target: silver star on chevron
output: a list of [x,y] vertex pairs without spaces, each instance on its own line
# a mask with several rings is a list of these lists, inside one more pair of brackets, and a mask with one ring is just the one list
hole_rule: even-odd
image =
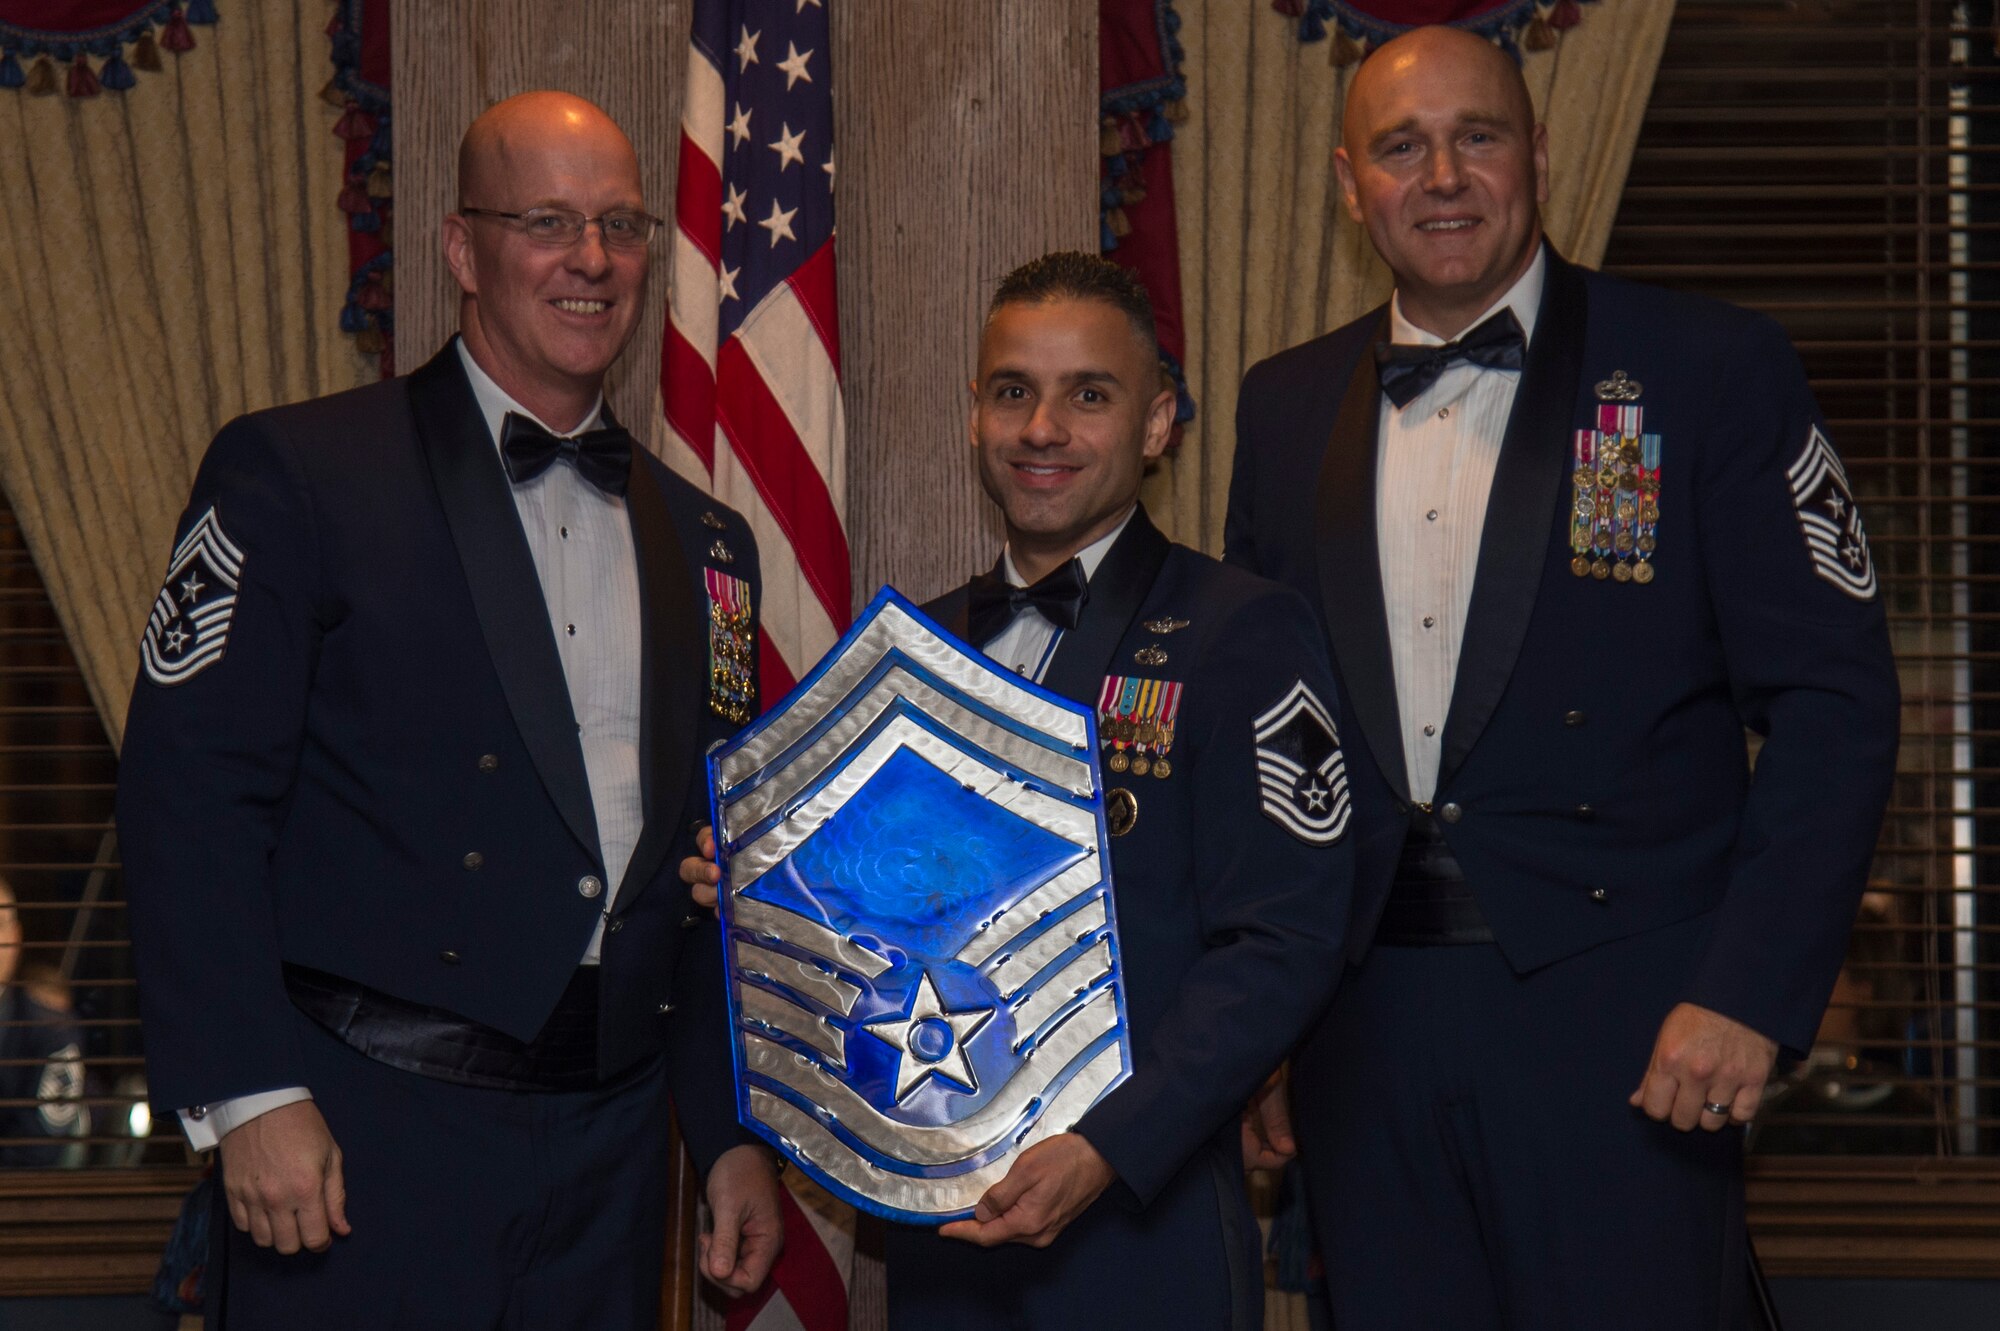
[[[895,1097],[899,1102],[932,1074],[947,1078],[970,1090],[977,1091],[977,1083],[965,1051],[965,1043],[993,1017],[992,1008],[950,1013],[945,1012],[933,981],[926,970],[920,979],[909,1014],[865,1023],[862,1027],[899,1051]],[[941,1046],[941,1050],[933,1055],[929,1047]]]

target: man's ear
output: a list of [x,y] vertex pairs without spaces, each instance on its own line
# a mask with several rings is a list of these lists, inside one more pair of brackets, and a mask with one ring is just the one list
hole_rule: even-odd
[[470,224],[461,214],[453,213],[445,215],[441,227],[441,242],[444,257],[448,268],[463,293],[473,295],[477,293],[476,270]]
[[1171,438],[1178,402],[1178,394],[1175,384],[1162,366],[1160,373],[1164,385],[1149,405],[1147,412],[1143,458],[1150,462],[1162,456]]
[[1364,218],[1359,204],[1356,175],[1347,149],[1343,146],[1335,149],[1333,157],[1335,171],[1350,219],[1358,223],[1364,223]]
[[969,397],[967,419],[967,439],[976,452],[979,446],[978,415],[979,393],[979,385],[976,379],[968,380]]

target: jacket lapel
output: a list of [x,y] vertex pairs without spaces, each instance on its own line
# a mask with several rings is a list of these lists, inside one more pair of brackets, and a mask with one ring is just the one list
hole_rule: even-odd
[[1474,583],[1444,732],[1439,775],[1440,789],[1464,762],[1498,705],[1518,658],[1552,546],[1553,507],[1571,456],[1571,425],[1586,341],[1587,299],[1581,274],[1549,249],[1543,297],[1532,342],[1501,447],[1483,527]]
[[618,898],[622,909],[651,881],[680,830],[678,819],[701,756],[697,751],[697,723],[704,701],[698,667],[705,661],[706,628],[697,600],[686,554],[665,497],[647,459],[635,447],[626,500],[637,554],[642,613],[641,769],[645,820]]
[[532,558],[499,455],[459,361],[455,339],[411,376],[409,391],[418,434],[472,598],[474,610],[512,715],[546,789],[573,835],[602,864],[583,757],[563,669]]
[[1120,645],[1141,608],[1167,556],[1171,544],[1151,522],[1141,504],[1101,562],[1088,583],[1088,596],[1077,628],[1064,632],[1042,682],[1045,689],[1093,707]]
[[1316,542],[1320,590],[1341,682],[1372,754],[1391,787],[1407,802],[1409,789],[1381,575],[1376,516],[1378,428],[1381,393],[1372,346],[1387,333],[1387,307],[1378,312],[1378,334],[1360,346],[1322,462],[1316,501]]

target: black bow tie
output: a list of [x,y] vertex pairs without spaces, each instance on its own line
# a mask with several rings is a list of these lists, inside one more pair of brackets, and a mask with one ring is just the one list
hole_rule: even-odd
[[990,571],[974,577],[969,588],[968,629],[972,643],[982,647],[1003,632],[1021,610],[1032,607],[1062,629],[1075,629],[1089,592],[1080,560],[1073,558],[1028,588],[1011,586],[1000,572]]
[[514,484],[524,483],[543,473],[560,457],[568,457],[582,477],[608,494],[623,496],[626,492],[634,444],[629,432],[615,425],[566,438],[554,435],[530,418],[511,412],[506,414],[501,435],[501,449],[507,474]]
[[1377,343],[1374,349],[1381,388],[1399,410],[1427,389],[1453,364],[1461,360],[1489,369],[1521,370],[1525,357],[1525,335],[1512,311],[1503,309],[1456,340],[1437,346]]

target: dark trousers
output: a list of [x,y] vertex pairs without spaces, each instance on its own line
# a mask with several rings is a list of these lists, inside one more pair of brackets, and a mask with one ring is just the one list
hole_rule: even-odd
[[934,1229],[890,1224],[884,1241],[889,1331],[1258,1331],[1262,1324],[1262,1279],[1258,1231],[1245,1192],[1240,1161],[1209,1145],[1143,1211],[1132,1207],[1130,1195],[1116,1183],[1044,1250],[1011,1244],[989,1249],[939,1237]]
[[1745,1268],[1740,1131],[1679,1133],[1627,1106],[1645,1071],[1659,1024],[1679,999],[1707,938],[1705,919],[1610,943],[1525,976],[1515,975],[1494,946],[1376,947],[1347,981],[1301,1059],[1294,1087],[1298,1134],[1336,1328],[1342,1331],[1453,1327],[1454,1331],[1606,1331],[1733,1331],[1744,1323]]
[[336,1237],[329,1252],[283,1255],[256,1246],[230,1223],[220,1187],[212,1226],[207,1326],[232,1331],[388,1331],[393,1328],[451,1331],[655,1328],[665,1225],[668,1100],[662,1060],[654,1059],[600,1088],[569,1092],[528,1093],[463,1087],[392,1068],[359,1054],[300,1016],[309,1087],[344,1157],[350,1237]]

